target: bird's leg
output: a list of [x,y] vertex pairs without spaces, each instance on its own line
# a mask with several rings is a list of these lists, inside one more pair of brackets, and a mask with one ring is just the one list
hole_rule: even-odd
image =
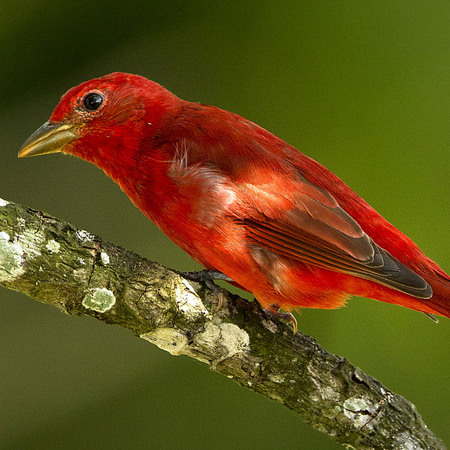
[[223,292],[214,282],[214,280],[221,280],[230,282],[234,281],[220,271],[210,270],[205,269],[200,271],[190,272],[180,272],[180,275],[188,279],[195,281],[200,281],[205,282],[209,289],[216,293],[218,300],[218,304],[215,310],[215,314],[220,310],[223,305],[224,300],[224,296]]
[[280,309],[277,305],[271,304],[269,307],[264,309],[264,310],[267,314],[273,318],[280,319],[284,321],[292,323],[293,331],[294,336],[296,334],[298,329],[296,317],[291,313],[289,312],[280,312],[281,307]]

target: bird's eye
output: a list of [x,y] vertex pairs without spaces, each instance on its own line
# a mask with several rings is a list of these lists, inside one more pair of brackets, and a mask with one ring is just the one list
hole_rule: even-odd
[[90,111],[94,111],[98,109],[102,104],[104,100],[104,99],[103,95],[97,92],[91,92],[86,95],[83,100],[83,105],[86,110]]

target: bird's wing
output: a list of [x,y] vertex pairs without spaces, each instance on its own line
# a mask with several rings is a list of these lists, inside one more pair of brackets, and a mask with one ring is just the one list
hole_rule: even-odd
[[305,179],[300,173],[295,173],[295,183],[286,183],[286,179],[277,183],[261,183],[261,176],[257,184],[249,183],[241,185],[239,197],[244,201],[245,207],[241,204],[239,209],[244,212],[238,220],[245,228],[251,242],[276,254],[304,263],[339,272],[343,272],[374,281],[419,298],[429,298],[432,294],[431,288],[425,280],[400,262],[385,250],[374,243],[353,218],[342,209],[334,198],[328,192]]

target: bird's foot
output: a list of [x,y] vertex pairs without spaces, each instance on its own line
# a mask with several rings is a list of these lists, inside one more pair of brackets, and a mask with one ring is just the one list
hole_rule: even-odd
[[219,271],[209,270],[205,269],[200,271],[190,272],[179,272],[182,276],[193,281],[199,281],[203,282],[217,295],[218,299],[218,303],[214,313],[216,313],[220,310],[223,305],[224,301],[224,294],[222,289],[214,283],[214,280],[221,280],[231,282],[233,280],[221,272]]
[[293,332],[294,336],[296,334],[298,330],[297,321],[295,317],[292,313],[288,312],[280,312],[281,308],[280,308],[276,305],[273,304],[264,310],[267,314],[273,318],[280,319],[287,322],[292,323]]
[[208,281],[221,280],[225,281],[232,282],[233,280],[223,273],[219,271],[205,269],[205,270],[189,272],[180,272],[180,275],[191,280],[196,281],[203,281],[207,282]]

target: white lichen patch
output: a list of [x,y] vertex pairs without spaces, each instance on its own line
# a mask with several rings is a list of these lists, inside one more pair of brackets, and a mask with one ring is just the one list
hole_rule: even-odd
[[190,283],[185,279],[182,280],[182,281],[185,286],[189,289],[191,293],[196,294],[196,292]]
[[8,205],[9,203],[9,202],[1,198],[0,199],[0,207],[4,207]]
[[197,345],[209,347],[207,348],[222,347],[226,352],[222,351],[221,360],[225,359],[239,353],[247,351],[249,349],[250,341],[248,333],[234,324],[226,323],[215,324],[211,323],[207,323],[204,331],[196,336],[195,341]]
[[15,238],[22,248],[25,255],[29,258],[33,258],[41,255],[41,250],[42,246],[46,239],[44,233],[35,229],[31,229],[24,228],[22,232],[18,233]]
[[344,402],[344,413],[346,417],[350,419],[355,427],[360,428],[367,425],[370,426],[370,422],[372,419],[372,414],[376,411],[376,407],[363,398],[357,397],[351,397]]
[[311,398],[313,395],[317,401],[321,401],[325,400],[335,402],[339,402],[341,399],[340,391],[340,387],[334,378],[328,380],[329,385],[324,387],[322,379],[322,375],[320,367],[316,367],[313,360],[311,360],[307,367],[307,369],[311,376],[310,377],[311,382],[314,384],[316,389],[314,394],[311,394]]
[[87,276],[88,276],[87,271],[86,269],[82,268],[78,268],[73,271],[73,275],[81,280],[86,280]]
[[328,400],[334,401],[338,401],[340,400],[340,396],[339,392],[336,392],[333,388],[329,386],[326,386],[322,389],[321,390],[322,398]]
[[[199,318],[199,316],[205,316],[209,313],[202,301],[190,284],[185,280],[183,279],[182,285],[177,285],[175,291],[175,297],[177,304],[178,310],[185,315],[188,320],[195,320]],[[186,287],[187,289],[183,288]]]
[[81,304],[86,308],[94,310],[98,312],[103,313],[109,310],[114,306],[116,302],[116,298],[114,294],[111,290],[104,288],[100,289],[96,289],[93,293],[86,295]]
[[23,249],[19,242],[16,240],[11,241],[9,234],[3,231],[0,234],[0,281],[10,281],[23,274],[24,270],[23,265]]
[[394,448],[400,448],[406,450],[414,450],[423,448],[423,447],[420,442],[417,441],[414,436],[411,436],[408,432],[404,432],[396,436],[395,443],[399,446]]
[[103,265],[108,265],[110,263],[110,259],[109,255],[105,252],[102,251],[100,254],[100,258]]
[[186,354],[186,346],[188,346],[188,339],[186,335],[175,329],[171,328],[159,328],[155,330],[141,335],[140,337],[156,345],[163,350],[164,350],[175,356]]
[[366,412],[370,410],[372,406],[364,398],[352,397],[351,397],[344,402],[344,408],[350,411],[357,412],[362,411],[366,411]]
[[279,374],[270,374],[269,373],[268,378],[271,382],[278,384],[281,384],[285,382],[285,378],[283,375]]
[[94,240],[94,235],[84,230],[77,230],[76,233],[77,238],[81,241],[83,242],[89,242]]
[[49,240],[45,246],[49,253],[59,253],[60,249],[60,244],[54,240]]

